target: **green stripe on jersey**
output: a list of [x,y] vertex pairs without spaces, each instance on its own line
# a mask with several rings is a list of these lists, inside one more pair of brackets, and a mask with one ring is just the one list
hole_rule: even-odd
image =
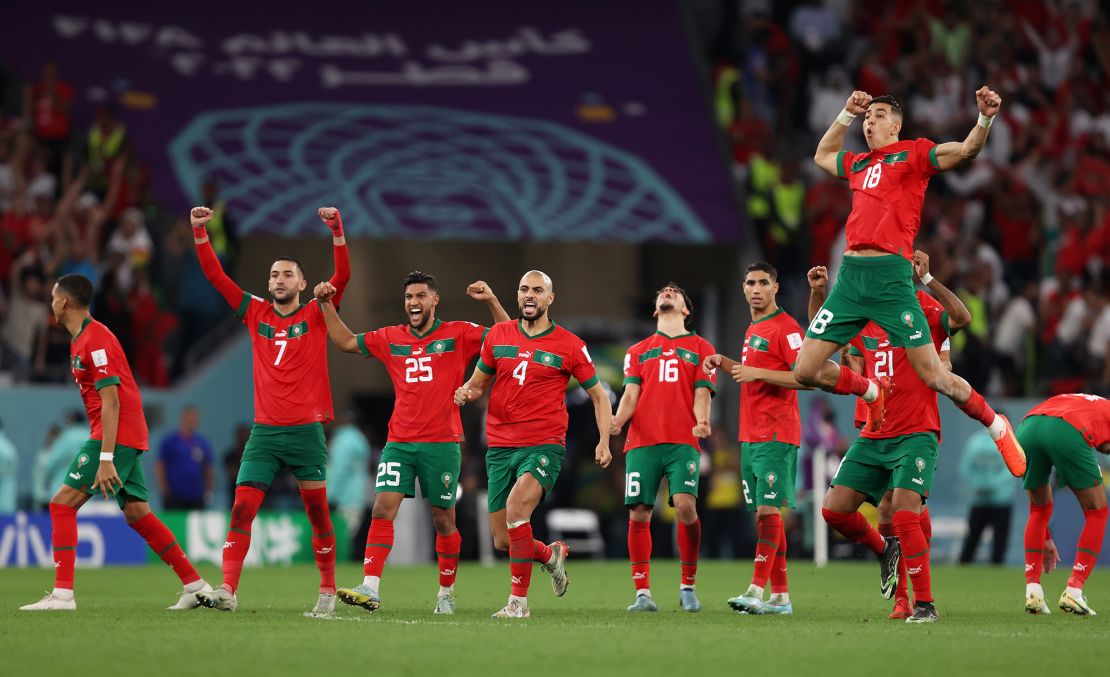
[[763,337],[753,334],[748,341],[748,346],[756,350],[764,352],[769,352],[769,340]]
[[870,164],[872,160],[872,156],[866,156],[857,160],[851,165],[850,172],[854,173],[866,167]]
[[455,338],[449,338],[436,341],[428,345],[425,349],[425,354],[441,354],[455,351]]
[[305,320],[289,327],[286,331],[286,337],[296,339],[308,333],[309,326],[307,320]]
[[862,341],[865,349],[873,351],[877,350],[879,346],[879,342],[878,338],[872,337],[863,336]]
[[405,345],[393,344],[389,344],[390,350],[390,354],[394,356],[408,356],[412,354],[412,345]]
[[534,363],[541,364],[558,369],[562,369],[563,357],[552,353],[540,350],[536,350],[534,353],[531,361]]
[[257,333],[261,336],[267,339],[273,339],[275,335],[275,329],[273,326],[263,322],[259,322],[257,329]]
[[517,358],[519,351],[519,347],[514,345],[493,345],[493,356],[495,359],[504,358]]
[[639,360],[641,364],[648,360],[655,358],[660,357],[662,353],[662,347],[656,347],[640,355]]
[[908,149],[897,153],[887,154],[881,159],[884,164],[892,164],[902,162],[906,162],[908,158]]
[[680,349],[676,349],[677,356],[681,359],[690,363],[696,366],[700,364],[699,354],[686,349],[678,348]]

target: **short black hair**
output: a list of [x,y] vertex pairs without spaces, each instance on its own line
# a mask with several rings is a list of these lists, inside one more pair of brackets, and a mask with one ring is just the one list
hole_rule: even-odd
[[873,104],[880,103],[889,105],[892,111],[900,116],[904,115],[903,108],[893,96],[888,94],[885,94],[872,98],[868,105],[868,107]]
[[432,275],[417,270],[409,272],[404,278],[403,283],[403,289],[407,289],[408,286],[415,284],[426,284],[431,292],[438,293],[436,278]]
[[287,261],[293,263],[297,268],[302,276],[303,277],[307,278],[304,267],[299,260],[290,256],[280,256],[274,259],[274,263],[281,261]]
[[747,267],[745,277],[747,273],[756,272],[764,272],[768,274],[773,282],[777,282],[777,270],[768,262],[760,261],[751,264]]
[[91,304],[93,296],[93,286],[90,279],[80,274],[72,273],[61,276],[56,282],[58,288],[80,308],[88,308]]
[[689,314],[684,317],[684,327],[689,328],[692,323],[694,308],[692,300],[686,291],[672,281],[667,283],[657,291],[655,296],[657,300],[659,296],[665,289],[671,288],[680,293],[683,298]]

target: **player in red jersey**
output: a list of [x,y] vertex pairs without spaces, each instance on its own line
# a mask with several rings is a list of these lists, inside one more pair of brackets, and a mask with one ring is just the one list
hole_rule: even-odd
[[55,574],[55,588],[38,602],[20,607],[24,611],[76,610],[74,591],[74,567],[78,542],[77,511],[96,493],[115,498],[127,522],[178,576],[185,588],[171,610],[191,609],[197,607],[196,592],[212,589],[197,573],[172,533],[150,509],[140,455],[148,448],[148,430],[142,406],[141,396],[119,342],[108,328],[90,316],[89,308],[93,295],[92,282],[82,275],[69,274],[58,279],[52,291],[52,310],[58,323],[73,336],[71,347],[71,370],[80,389],[91,427],[90,439],[78,449],[61,486],[50,502]]
[[[899,141],[903,115],[902,107],[890,96],[873,97],[857,90],[848,99],[844,110],[821,139],[814,158],[817,165],[831,174],[847,179],[853,192],[853,208],[846,225],[847,251],[836,284],[808,329],[795,372],[798,382],[839,394],[856,394],[869,403],[868,427],[873,430],[880,428],[889,383],[870,381],[828,359],[872,320],[884,329],[894,347],[905,348],[910,363],[922,382],[953,400],[967,415],[987,427],[1012,474],[1019,477],[1025,472],[1025,456],[1006,417],[997,415],[966,381],[943,366],[927,331],[927,324],[914,294],[911,260],[927,183],[934,174],[956,168],[976,157],[986,143],[989,127],[1001,104],[1001,98],[985,86],[975,92],[980,118],[964,141],[936,144],[926,139]],[[865,114],[864,132],[869,152],[857,154],[842,150],[847,129],[858,114]]]
[[692,317],[692,303],[684,290],[670,282],[657,293],[654,314],[658,322],[655,334],[629,347],[624,360],[624,391],[609,433],[618,436],[625,423],[631,421],[625,444],[626,462],[625,503],[630,509],[628,545],[636,597],[628,612],[657,611],[650,590],[651,520],[655,498],[661,481],[666,477],[678,524],[677,533],[681,565],[680,606],[687,613],[702,610],[694,591],[701,531],[696,505],[700,472],[700,455],[698,439],[710,436],[711,397],[715,391],[715,371],[710,375],[701,369],[702,360],[716,352],[710,343],[689,329]]
[[[780,510],[794,507],[798,447],[802,438],[797,390],[804,389],[793,377],[792,370],[802,343],[802,330],[795,320],[777,305],[777,271],[767,262],[757,262],[747,268],[744,283],[744,294],[750,307],[751,321],[746,333],[740,363],[720,355],[709,356],[703,364],[707,371],[720,367],[728,371],[740,386],[739,439],[741,443],[742,487],[748,510],[757,512],[758,535],[753,575],[748,589],[741,595],[728,600],[729,606],[738,611],[753,614],[793,614],[788,589],[786,554],[787,543]],[[771,583],[771,595],[767,603],[762,598],[769,578]]]
[[1053,494],[1050,483],[1051,470],[1055,467],[1057,485],[1071,488],[1084,512],[1084,525],[1077,544],[1076,557],[1065,589],[1057,605],[1066,612],[1086,616],[1098,615],[1088,604],[1083,588],[1098,559],[1105,535],[1109,512],[1103,478],[1095,453],[1110,454],[1110,400],[1087,394],[1068,394],[1053,397],[1032,408],[1019,426],[1017,434],[1028,453],[1029,467],[1023,483],[1030,500],[1030,513],[1024,535],[1026,588],[1026,610],[1033,614],[1049,613],[1040,582],[1042,570],[1049,573],[1060,559],[1048,528],[1053,509]]
[[[223,585],[212,592],[198,593],[198,599],[208,607],[230,612],[238,608],[236,592],[244,560],[251,543],[251,525],[278,470],[288,466],[299,482],[301,494],[312,529],[312,545],[321,578],[318,601],[308,615],[325,618],[333,613],[335,602],[335,538],[326,497],[326,470],[327,454],[323,424],[333,418],[327,363],[327,330],[320,304],[314,299],[302,305],[299,294],[307,287],[301,264],[292,258],[280,258],[271,265],[268,288],[271,302],[245,292],[223,272],[204,227],[212,217],[212,209],[195,206],[190,214],[200,266],[206,277],[244,323],[251,339],[254,383],[254,422],[236,481],[236,489],[223,556]],[[335,272],[331,280],[337,305],[350,276],[349,254],[338,209],[321,207],[317,214],[332,232]]]
[[[889,618],[931,623],[937,617],[932,595],[928,545],[932,529],[924,502],[931,487],[940,436],[940,419],[936,392],[924,384],[914,373],[903,348],[894,347],[884,329],[872,321],[851,342],[850,358],[867,377],[895,379],[899,385],[890,392],[883,427],[877,431],[866,428],[866,407],[860,399],[857,408],[857,424],[861,429],[861,437],[851,446],[826,495],[822,513],[826,521],[844,535],[874,551],[883,561],[881,593],[895,598],[895,608]],[[970,313],[955,294],[928,274],[929,256],[918,250],[914,255],[915,274],[930,281],[928,285],[940,301],[919,290],[916,294],[942,363],[950,368],[949,337],[970,322]],[[817,312],[824,301],[828,273],[822,266],[809,271],[811,316]],[[878,505],[879,529],[874,531],[858,511],[864,501]],[[907,571],[914,584],[915,604],[910,610],[906,578]],[[894,538],[902,546],[896,551],[891,547]],[[894,569],[890,561],[897,553]]]
[[[441,321],[435,316],[439,298],[435,277],[419,271],[409,273],[403,281],[404,307],[409,322],[356,335],[350,331],[339,317],[331,300],[336,290],[329,282],[320,283],[315,290],[333,343],[346,352],[377,358],[385,365],[394,386],[395,400],[386,444],[377,471],[375,500],[365,548],[363,584],[350,588],[338,588],[340,600],[375,612],[380,606],[380,580],[394,540],[394,522],[403,498],[414,496],[417,480],[426,501],[430,504],[435,529],[440,586],[434,613],[453,614],[455,606],[454,590],[461,540],[455,523],[455,503],[461,463],[460,442],[463,438],[459,410],[453,403],[454,390],[462,383],[468,363],[479,353],[487,329],[471,322]],[[468,286],[469,297],[486,303],[495,322],[507,321],[509,317],[486,282],[478,281]]]
[[471,378],[456,390],[454,401],[459,407],[480,398],[495,374],[486,421],[489,520],[497,549],[510,553],[511,593],[507,605],[492,616],[496,618],[530,617],[527,597],[534,560],[552,575],[552,586],[557,597],[565,594],[568,583],[564,565],[567,552],[566,543],[558,542],[548,546],[533,538],[530,520],[533,511],[552,489],[560,471],[564,455],[568,416],[565,402],[567,386],[572,375],[593,402],[599,437],[594,460],[604,468],[610,464],[609,437],[612,409],[583,340],[552,321],[547,311],[555,299],[552,281],[545,273],[533,270],[523,276],[516,292],[521,319],[494,325],[484,339],[478,364]]

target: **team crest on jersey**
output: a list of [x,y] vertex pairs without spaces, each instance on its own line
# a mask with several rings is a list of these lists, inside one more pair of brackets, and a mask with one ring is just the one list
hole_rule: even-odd
[[89,456],[83,453],[79,455],[77,460],[77,464],[79,468],[89,462]]
[[777,479],[777,475],[772,472],[767,474],[766,479],[769,487],[773,487],[773,485]]
[[688,471],[691,476],[694,475],[696,468],[696,464],[692,461],[690,461],[687,466],[688,470]]
[[441,478],[442,483],[444,484],[445,488],[449,488],[451,483],[452,475],[449,473],[444,473]]
[[78,354],[71,357],[71,366],[72,370],[77,371],[82,371],[86,369]]
[[925,466],[925,462],[923,458],[917,457],[915,460],[915,464],[917,468],[919,473],[923,472]]
[[913,313],[907,310],[902,313],[901,318],[904,324],[911,328],[913,327]]
[[541,456],[539,459],[540,465],[545,467],[547,466],[549,462],[546,456]]

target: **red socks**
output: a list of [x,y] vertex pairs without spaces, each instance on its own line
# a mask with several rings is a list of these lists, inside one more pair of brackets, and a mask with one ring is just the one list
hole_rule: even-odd
[[535,553],[534,540],[531,524],[527,523],[508,529],[510,541],[509,550],[511,581],[511,595],[523,598],[527,598]]
[[1040,583],[1043,568],[1044,556],[1043,548],[1047,537],[1048,527],[1054,506],[1052,502],[1042,505],[1030,504],[1030,514],[1026,526],[1024,537],[1025,569],[1025,578],[1027,583]]
[[533,553],[532,557],[534,562],[541,564],[546,564],[551,559],[552,553],[551,548],[546,544],[538,540],[533,540]]
[[317,489],[301,489],[301,495],[312,530],[312,545],[315,556],[316,564],[321,576],[320,593],[335,594],[336,590],[335,576],[336,556],[335,547],[336,539],[327,502],[326,488],[322,487]]
[[265,495],[263,491],[250,487],[240,486],[236,488],[227,536],[223,551],[223,584],[234,594],[237,588],[245,558],[249,549],[251,540],[251,525],[259,509]]
[[963,412],[970,417],[980,422],[983,426],[988,427],[993,423],[996,416],[995,412],[978,392],[972,389],[971,395],[968,401],[962,405],[958,405]]
[[636,590],[646,589],[650,588],[650,562],[652,547],[652,540],[650,528],[651,522],[641,522],[630,520],[628,534],[628,548],[634,586]]
[[932,530],[931,521],[927,507],[923,507],[921,512],[919,515],[922,531],[927,543],[931,544]]
[[178,543],[173,534],[155,514],[151,512],[141,519],[130,525],[147,543],[150,548],[168,565],[172,568],[183,584],[187,585],[200,579],[200,577]]
[[1067,586],[1081,589],[1096,563],[1100,552],[1106,528],[1110,508],[1105,506],[1101,509],[1084,511],[1085,517],[1085,523],[1078,542],[1075,562]]
[[49,508],[52,526],[52,544],[55,566],[55,588],[73,590],[76,550],[78,538],[77,534],[76,509],[65,505],[50,503]]
[[874,529],[862,514],[857,511],[848,513],[832,511],[823,507],[822,512],[823,517],[827,523],[846,538],[867,547],[877,555],[881,555],[885,547],[885,543],[882,536]]
[[758,536],[752,581],[752,585],[762,588],[766,587],[777,553],[781,536],[782,526],[781,516],[777,513],[766,515],[758,515],[757,520],[757,530]]
[[460,552],[461,536],[457,530],[448,536],[437,535],[435,546],[438,562],[440,587],[451,587],[455,583]]
[[677,537],[679,549],[681,572],[680,586],[694,586],[697,572],[701,533],[701,526],[700,519],[696,519],[693,523],[688,525],[678,521],[677,526]]
[[367,538],[364,554],[364,575],[380,577],[394,542],[394,525],[392,520],[380,519],[372,519]]
[[895,512],[893,519],[893,528],[902,548],[902,559],[913,585],[915,603],[932,602],[929,557],[929,547],[921,527],[921,519],[918,513],[907,510],[900,510]]
[[854,395],[861,397],[866,394],[870,384],[869,380],[865,378],[861,375],[845,366],[840,366],[840,375],[836,384],[831,391],[835,394],[844,395]]
[[[899,576],[895,591],[895,600],[908,600],[908,578],[906,570],[905,561],[900,559],[898,564]],[[887,537],[891,537],[895,536],[893,524],[889,523],[878,523],[878,531],[881,536]]]
[[786,562],[787,544],[784,525],[780,524],[780,537],[779,546],[773,564],[770,577],[772,594],[784,593],[788,592],[787,576],[786,569]]

